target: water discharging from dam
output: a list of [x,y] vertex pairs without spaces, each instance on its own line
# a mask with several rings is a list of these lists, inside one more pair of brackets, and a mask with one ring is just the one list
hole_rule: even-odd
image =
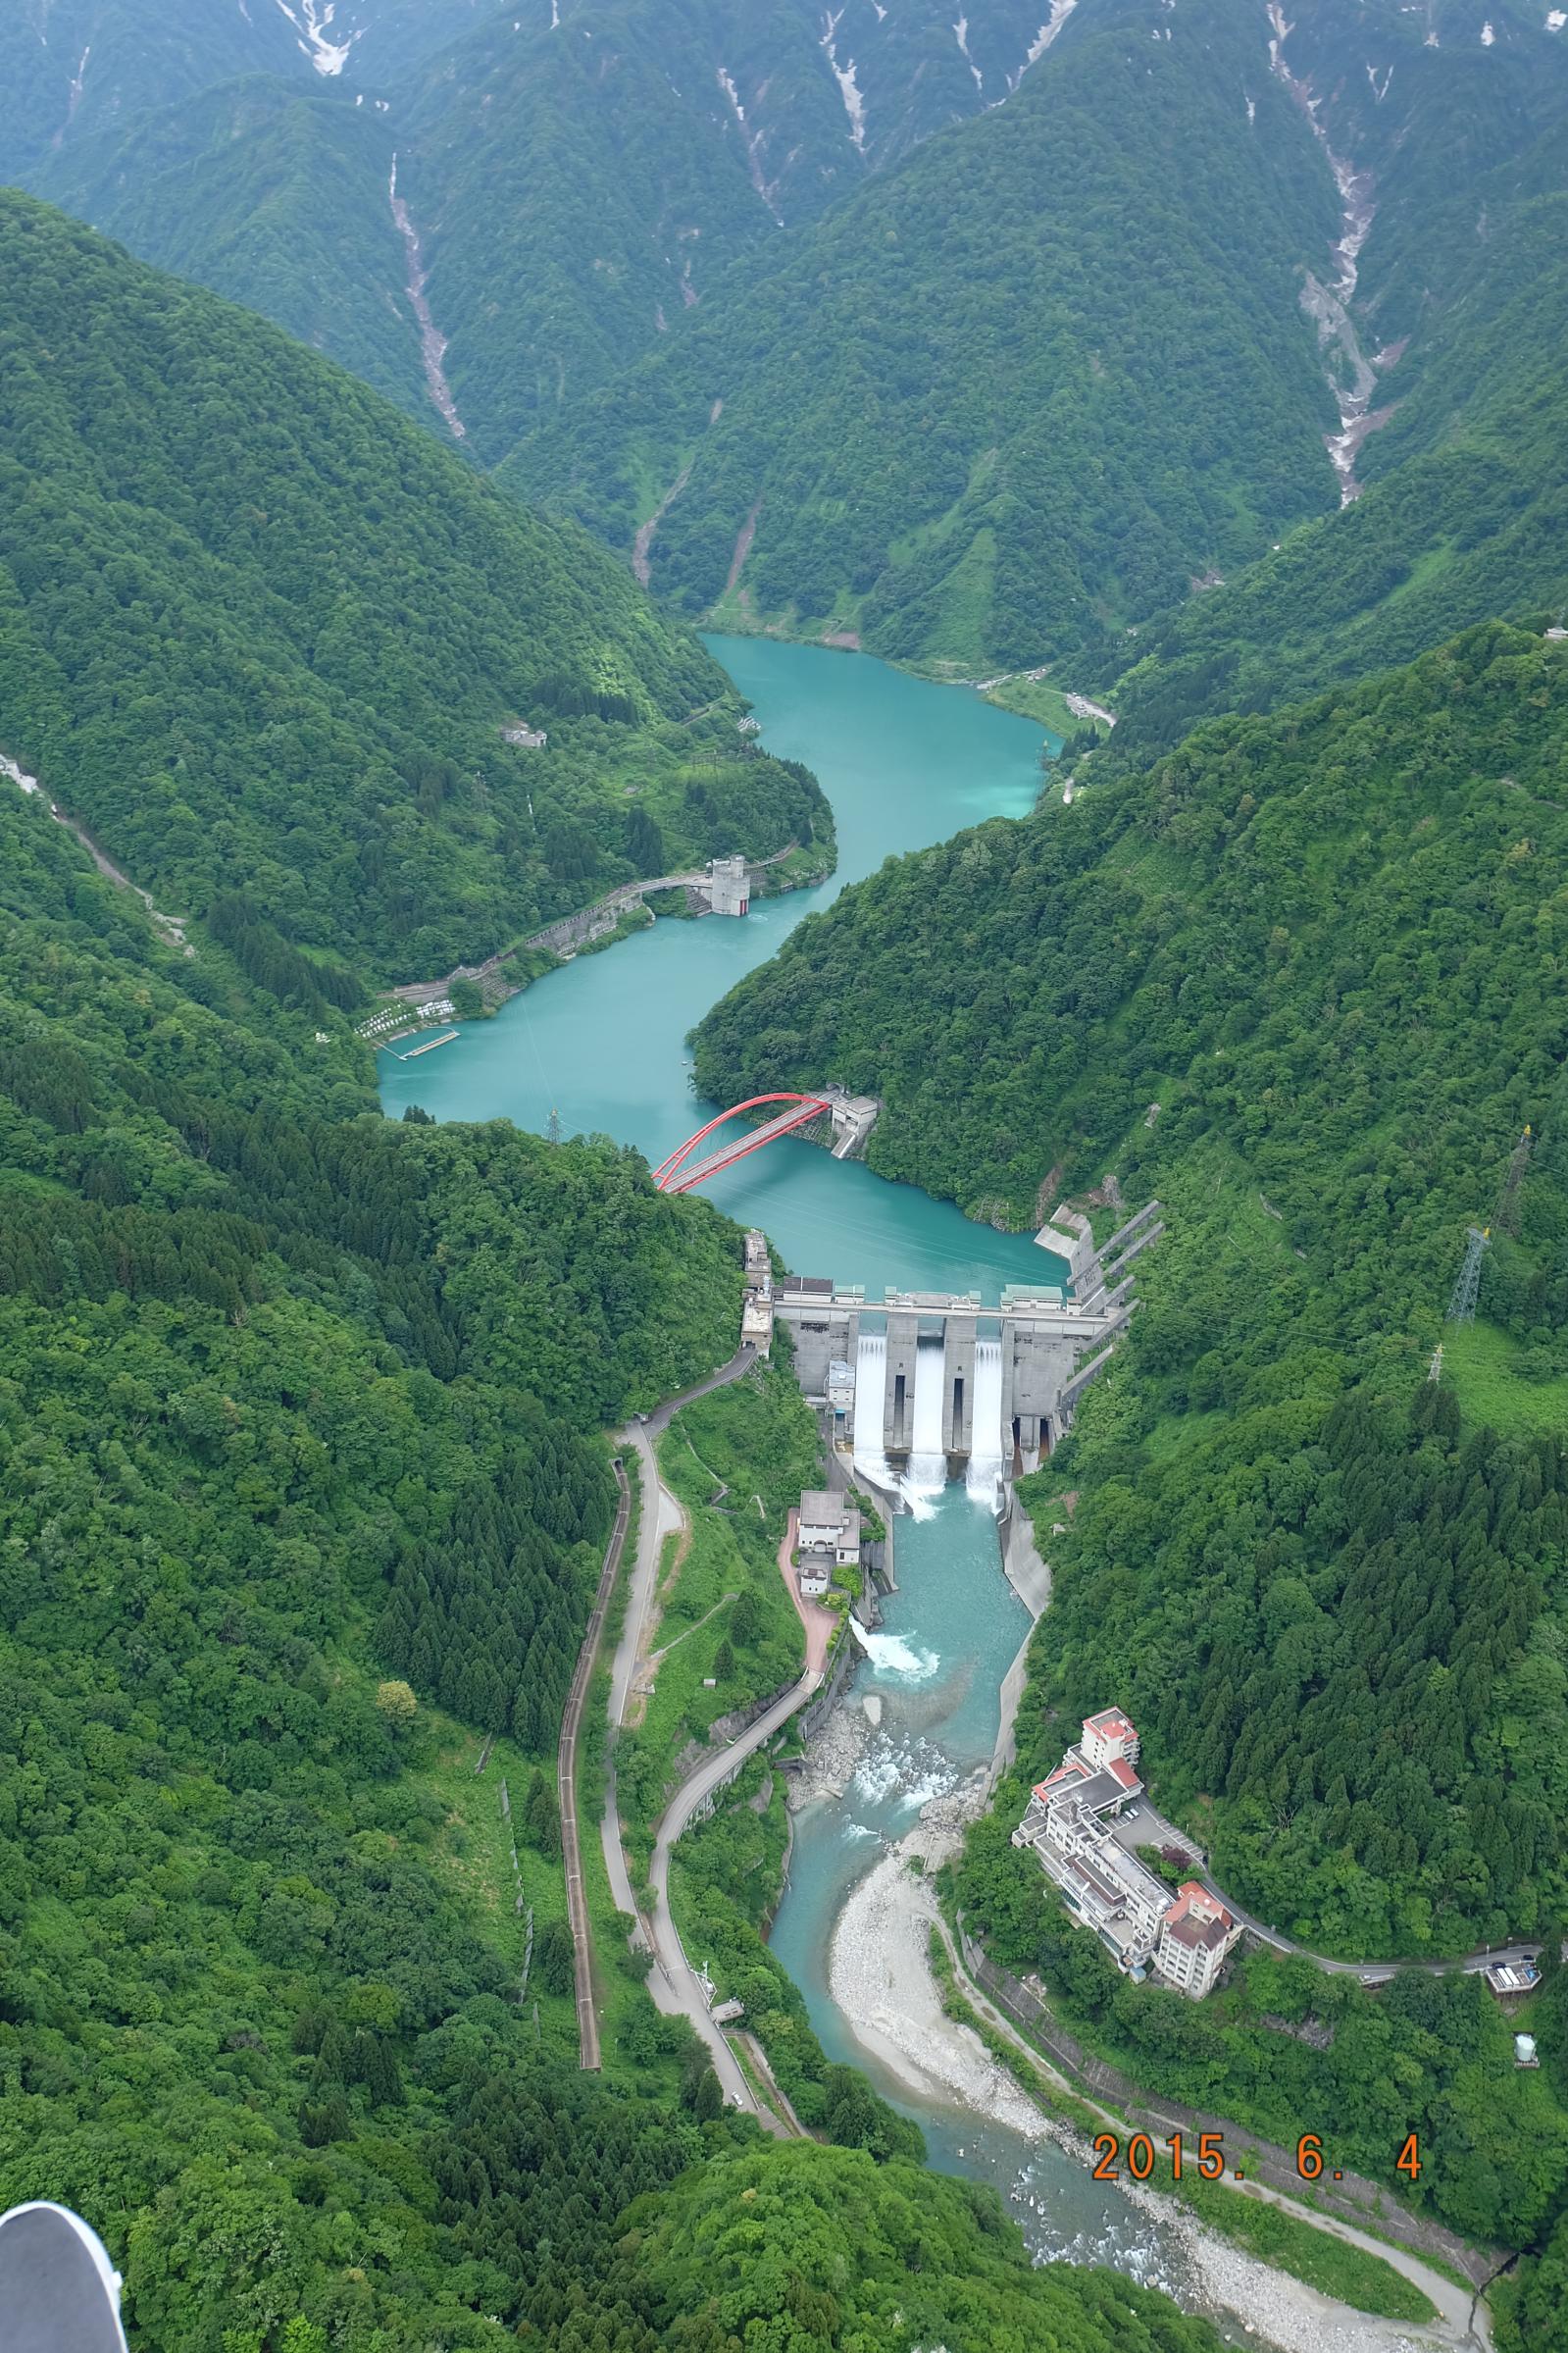
[[908,1469],[902,1485],[904,1495],[915,1517],[930,1517],[947,1482],[947,1463],[943,1446],[944,1350],[940,1338],[922,1338],[918,1344],[912,1430]]
[[1004,1439],[1001,1427],[1002,1384],[1002,1353],[1000,1341],[980,1339],[976,1343],[971,1453],[965,1477],[970,1498],[995,1510],[999,1508],[1001,1482],[1004,1466]]
[[884,1407],[886,1350],[885,1334],[862,1333],[858,1342],[854,1408],[853,1458],[856,1464],[875,1486],[891,1492],[897,1482],[884,1452]]

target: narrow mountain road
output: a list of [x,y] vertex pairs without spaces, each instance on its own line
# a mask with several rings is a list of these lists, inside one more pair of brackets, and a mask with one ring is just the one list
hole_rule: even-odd
[[[649,1992],[661,2014],[684,2016],[708,2048],[727,2102],[758,2116],[765,2128],[784,2138],[790,2135],[790,2124],[760,2106],[728,2040],[710,2014],[701,1986],[684,1953],[668,1902],[668,1852],[704,1799],[811,1694],[797,1685],[731,1746],[702,1761],[672,1800],[659,1826],[652,1877],[656,1900],[651,1916],[643,1912],[632,1887],[621,1832],[613,1746],[630,1699],[645,1614],[656,1580],[663,1537],[682,1524],[681,1506],[661,1485],[653,1443],[683,1406],[743,1376],[756,1363],[756,1348],[746,1343],[726,1364],[619,1432],[618,1442],[635,1451],[643,1478],[643,1506],[627,1617],[613,1664],[609,1702],[611,1752],[599,1839],[616,1907],[635,1922],[632,1942],[651,1954]],[[614,1577],[608,1553],[605,1572],[573,1687],[573,1700],[586,1690]],[[596,2015],[592,2038],[593,2059],[582,2058],[583,2068],[599,2064]],[[563,1779],[563,1844],[566,1836],[567,1798]],[[814,1691],[822,1678],[804,1677]],[[621,1549],[612,1537],[617,1568]],[[575,1854],[577,1822],[572,1813]],[[626,1530],[618,1514],[622,1544]]]
[[[1519,1940],[1442,1960],[1423,1957],[1345,1960],[1321,1955],[1253,1916],[1212,1877],[1202,1860],[1193,1860],[1193,1874],[1211,1895],[1224,1905],[1248,1933],[1277,1952],[1305,1959],[1325,1974],[1355,1977],[1366,1986],[1386,1983],[1405,1969],[1433,1974],[1477,1973],[1497,1965],[1539,1962],[1540,1940]],[[1196,1856],[1192,1837],[1159,1814],[1145,1793],[1138,1802],[1136,1813],[1109,1824],[1115,1842],[1129,1851],[1169,1846]]]
[[810,1669],[730,1745],[702,1761],[676,1793],[658,1826],[649,1876],[654,1906],[646,1920],[657,1959],[685,2015],[710,2047],[716,2071],[728,2100],[760,2115],[763,2123],[783,2135],[787,2129],[768,2113],[760,2111],[727,2038],[712,2020],[699,1982],[686,1955],[668,1900],[671,1849],[706,1804],[823,1684],[822,1670]]

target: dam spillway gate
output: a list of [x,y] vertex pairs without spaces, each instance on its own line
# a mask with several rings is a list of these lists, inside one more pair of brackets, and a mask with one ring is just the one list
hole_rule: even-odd
[[808,1401],[831,1409],[846,1447],[864,1461],[880,1458],[894,1467],[935,1464],[939,1457],[952,1476],[985,1464],[1003,1476],[1033,1468],[1070,1429],[1078,1399],[1106,1364],[1137,1304],[1127,1267],[1162,1231],[1158,1202],[1151,1202],[1099,1251],[1080,1219],[1072,1233],[1047,1225],[1039,1239],[1067,1258],[1075,1296],[1048,1284],[1012,1285],[989,1306],[978,1295],[908,1292],[889,1287],[880,1301],[868,1299],[863,1288],[808,1277],[784,1277],[773,1295],[773,1317],[791,1329],[797,1378]]

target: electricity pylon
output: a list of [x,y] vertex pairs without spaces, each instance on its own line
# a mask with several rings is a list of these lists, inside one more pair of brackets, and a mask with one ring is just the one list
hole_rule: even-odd
[[1483,1257],[1490,1245],[1490,1230],[1472,1226],[1468,1231],[1466,1253],[1450,1299],[1446,1320],[1451,1323],[1468,1324],[1474,1321]]
[[1491,1244],[1492,1228],[1511,1234],[1516,1229],[1518,1196],[1533,1144],[1533,1129],[1527,1125],[1514,1148],[1505,1179],[1497,1199],[1491,1225],[1484,1228],[1472,1226],[1468,1230],[1465,1255],[1451,1294],[1446,1321],[1460,1324],[1474,1323],[1483,1258]]

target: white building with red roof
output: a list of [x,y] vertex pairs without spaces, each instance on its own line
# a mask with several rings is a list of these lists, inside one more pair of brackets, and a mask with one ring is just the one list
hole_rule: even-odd
[[1122,1711],[1111,1707],[1085,1720],[1083,1724],[1082,1754],[1092,1766],[1110,1766],[1121,1762],[1130,1767],[1137,1764],[1140,1743],[1136,1729]]
[[1122,1711],[1111,1707],[1084,1720],[1081,1744],[1067,1750],[1059,1765],[1033,1789],[1024,1815],[1011,1836],[1015,1847],[1030,1847],[1075,1916],[1099,1936],[1123,1971],[1140,1979],[1149,1969],[1177,1989],[1198,2000],[1210,1990],[1242,1930],[1230,1912],[1195,1880],[1183,1883],[1175,1898],[1113,1834],[1111,1824],[1143,1787],[1135,1768],[1140,1746],[1136,1728]]
[[1152,1962],[1157,1973],[1192,1999],[1201,1999],[1210,1990],[1226,1958],[1241,1936],[1241,1926],[1228,1910],[1197,1881],[1184,1881],[1161,1922]]

